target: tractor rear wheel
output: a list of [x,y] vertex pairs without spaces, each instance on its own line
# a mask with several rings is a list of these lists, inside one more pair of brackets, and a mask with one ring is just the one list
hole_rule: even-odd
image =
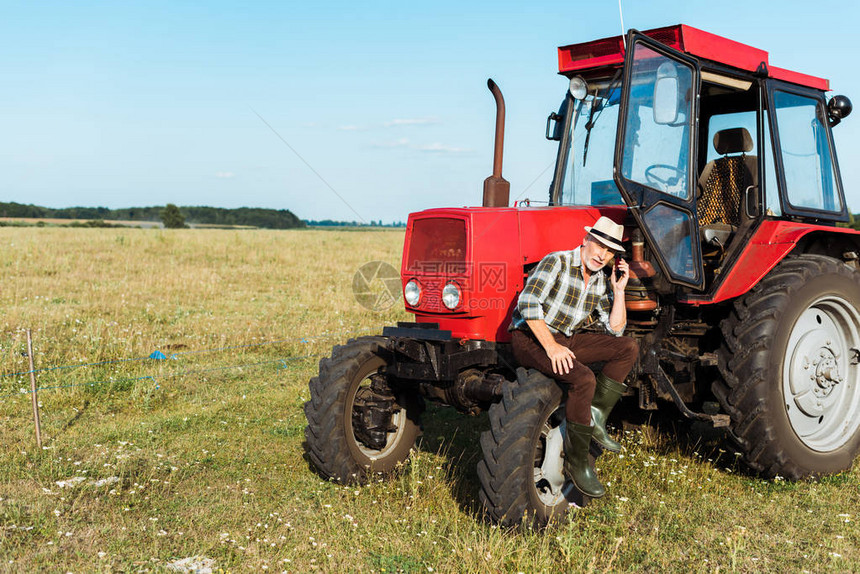
[[721,324],[724,339],[719,354],[719,367],[724,379],[713,384],[713,391],[730,417],[733,434],[749,466],[767,477],[779,476],[794,479],[842,471],[850,467],[860,447],[860,278],[857,272],[840,261],[826,256],[805,254],[783,261],[747,295],[736,302],[731,313]]
[[309,460],[321,475],[341,483],[358,483],[367,481],[372,475],[389,473],[407,458],[420,432],[419,416],[423,408],[423,400],[417,395],[394,390],[390,387],[384,373],[386,360],[381,338],[367,337],[349,341],[347,345],[335,347],[330,358],[320,360],[319,376],[310,380],[310,400],[303,406],[308,422],[305,432],[305,447]]
[[478,466],[478,474],[481,484],[480,498],[490,519],[504,525],[542,526],[563,516],[573,503],[583,507],[588,501],[564,476],[562,452],[564,425],[565,421],[562,390],[556,382],[537,371],[519,368],[517,372],[518,382],[505,382],[501,401],[492,405],[489,410],[490,429],[481,435],[483,459]]

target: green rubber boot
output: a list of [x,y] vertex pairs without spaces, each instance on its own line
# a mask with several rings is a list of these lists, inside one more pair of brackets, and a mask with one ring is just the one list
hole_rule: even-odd
[[583,494],[593,498],[601,498],[605,493],[605,489],[598,479],[595,471],[588,460],[589,446],[592,436],[593,427],[574,423],[566,420],[566,430],[563,443],[564,457],[563,469],[565,474]]
[[614,452],[620,452],[621,445],[610,438],[606,430],[606,422],[613,408],[626,389],[626,385],[618,382],[599,372],[596,376],[596,384],[595,391],[591,406],[592,421],[594,425],[593,439],[605,449]]

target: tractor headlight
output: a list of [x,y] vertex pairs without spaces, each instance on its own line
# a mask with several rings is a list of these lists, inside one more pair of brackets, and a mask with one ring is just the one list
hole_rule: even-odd
[[588,86],[585,80],[579,76],[575,76],[569,80],[569,91],[572,97],[576,100],[582,100],[588,95]]
[[421,289],[418,283],[413,279],[406,284],[404,288],[404,296],[407,303],[411,306],[417,306],[420,300],[421,294]]
[[460,303],[461,294],[458,285],[452,282],[447,284],[443,289],[442,294],[442,299],[444,306],[451,310],[455,309]]

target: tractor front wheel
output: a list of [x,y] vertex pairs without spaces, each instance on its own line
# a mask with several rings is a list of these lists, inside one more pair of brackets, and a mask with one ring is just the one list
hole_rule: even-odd
[[562,390],[556,382],[537,371],[519,368],[517,372],[518,382],[505,382],[502,400],[492,405],[489,411],[490,430],[483,432],[481,438],[483,458],[478,467],[478,474],[481,484],[480,497],[489,518],[504,525],[542,526],[563,516],[572,504],[584,506],[588,500],[564,477],[562,452],[565,421]]
[[319,376],[309,382],[310,398],[304,407],[308,423],[305,432],[305,447],[309,460],[321,475],[341,483],[359,483],[367,481],[372,475],[389,473],[407,458],[420,432],[419,416],[423,408],[423,400],[415,394],[391,388],[384,372],[386,360],[381,338],[367,337],[349,341],[347,345],[335,347],[330,358],[320,360]]
[[860,448],[860,287],[857,271],[838,260],[826,256],[805,254],[785,260],[763,279],[755,289],[735,304],[733,311],[721,326],[725,339],[719,354],[719,366],[724,380],[714,383],[713,390],[731,419],[732,430],[749,466],[767,477],[779,476],[794,479],[842,471],[850,467]]

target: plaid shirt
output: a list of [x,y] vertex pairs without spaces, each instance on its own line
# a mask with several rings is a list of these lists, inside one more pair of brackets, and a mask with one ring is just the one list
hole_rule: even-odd
[[613,300],[611,289],[607,289],[608,277],[603,271],[592,273],[587,287],[584,282],[581,266],[580,246],[571,251],[562,251],[551,253],[544,257],[528,278],[524,289],[519,297],[517,306],[513,313],[511,329],[528,329],[526,321],[539,319],[544,320],[551,332],[570,336],[577,330],[599,322],[610,335],[621,336],[623,329],[617,331],[611,328],[609,318]]

